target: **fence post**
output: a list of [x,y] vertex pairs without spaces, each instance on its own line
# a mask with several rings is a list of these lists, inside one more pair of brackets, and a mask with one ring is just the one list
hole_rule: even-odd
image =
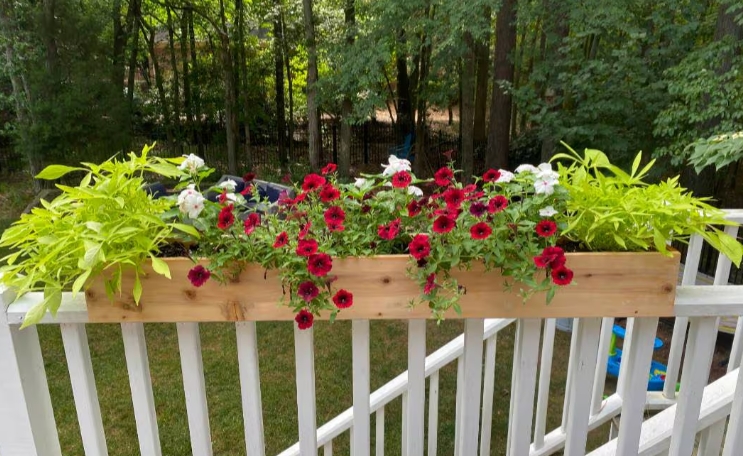
[[369,139],[368,126],[368,122],[363,123],[363,138],[364,164],[368,164],[369,162]]
[[7,306],[13,299],[13,293],[3,288],[0,292],[0,367],[0,434],[0,454],[11,456],[61,456],[61,450],[55,421],[36,327],[30,327],[21,331],[18,325],[10,325],[7,320],[6,311]]
[[337,135],[337,125],[333,122],[332,129],[332,149],[333,163],[337,163],[338,161]]

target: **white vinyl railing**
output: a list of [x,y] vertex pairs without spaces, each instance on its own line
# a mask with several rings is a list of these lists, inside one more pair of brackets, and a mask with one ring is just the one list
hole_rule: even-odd
[[[604,399],[608,347],[613,318],[586,318],[574,320],[561,425],[548,431],[547,416],[555,335],[555,320],[466,319],[464,333],[426,358],[425,320],[408,320],[408,370],[374,392],[370,391],[369,321],[352,322],[353,378],[353,406],[317,429],[313,330],[294,330],[299,441],[280,455],[333,455],[333,441],[348,430],[353,456],[384,455],[385,407],[399,397],[403,407],[401,455],[437,455],[441,368],[457,360],[455,455],[490,455],[497,335],[507,325],[516,324],[508,431],[504,436],[508,456],[548,455],[561,450],[568,456],[585,455],[588,432],[608,422],[618,423],[608,442],[590,455],[644,455],[665,454],[689,456],[696,446],[699,455],[721,454],[728,456],[743,454],[743,376],[737,375],[743,352],[743,319],[739,319],[727,375],[707,386],[719,316],[743,316],[743,287],[726,285],[731,263],[721,256],[712,285],[695,285],[702,240],[695,237],[690,244],[681,285],[677,291],[676,320],[666,376],[666,390],[661,393],[647,393],[647,379],[658,318],[629,318],[617,392]],[[32,292],[6,309],[13,296],[7,289],[0,294],[0,341],[0,456],[55,456],[62,455],[36,327],[18,329],[28,309],[42,297]],[[42,324],[60,324],[85,456],[108,455],[108,451],[86,332],[87,315],[84,298],[65,295],[57,318],[45,317]],[[144,456],[162,454],[143,323],[121,323],[121,327],[140,452]],[[194,456],[213,454],[198,322],[176,324],[191,444]],[[245,440],[248,455],[265,455],[265,449],[256,326],[254,322],[235,323]],[[743,211],[729,211],[730,219],[743,223]],[[674,391],[685,350],[680,392]],[[662,411],[643,422],[647,410]],[[376,429],[371,429],[371,414],[375,414]],[[736,235],[737,226],[727,230]]]

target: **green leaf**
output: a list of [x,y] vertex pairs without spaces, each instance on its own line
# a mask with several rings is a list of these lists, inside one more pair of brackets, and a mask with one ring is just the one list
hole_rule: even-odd
[[185,233],[193,236],[199,238],[200,234],[198,230],[192,226],[184,224],[178,223],[173,223],[171,226],[176,229]]
[[83,273],[79,275],[73,284],[72,289],[73,296],[81,290],[91,273],[91,269],[86,269]]
[[135,280],[132,292],[134,300],[137,305],[139,304],[142,293],[142,285],[140,280],[139,273],[135,274]]
[[96,261],[101,250],[101,244],[90,243],[86,242],[86,250],[83,258],[79,260],[78,265],[79,269],[87,269],[92,268]]
[[40,322],[45,314],[47,309],[46,304],[46,299],[31,308],[26,314],[22,323],[21,328],[22,329]]
[[83,168],[72,167],[61,165],[50,165],[43,170],[38,174],[36,176],[37,179],[51,180],[57,179],[71,172],[79,170],[83,170]]
[[740,267],[741,262],[743,255],[743,245],[736,239],[723,232],[718,232],[717,237],[719,244],[718,250],[727,256],[736,267]]
[[155,272],[168,278],[169,279],[171,278],[170,271],[169,267],[167,263],[161,259],[151,255],[152,267]]

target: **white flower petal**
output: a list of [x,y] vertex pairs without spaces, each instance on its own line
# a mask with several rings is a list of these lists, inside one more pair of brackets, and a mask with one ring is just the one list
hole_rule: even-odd
[[219,187],[228,191],[229,192],[234,192],[237,186],[237,182],[231,179],[227,179],[227,180],[223,182],[218,185]]
[[558,213],[557,212],[551,205],[543,208],[539,210],[539,215],[543,217],[550,217]]
[[422,197],[423,195],[423,190],[418,187],[411,185],[409,186],[408,187],[408,193],[417,197]]
[[517,174],[526,173],[526,172],[530,173],[535,174],[540,170],[534,166],[530,164],[523,164],[518,166],[515,170],[516,175]]
[[515,176],[514,174],[509,171],[500,169],[502,170],[499,170],[500,174],[500,177],[494,182],[501,183],[507,183],[511,181],[512,181]]
[[192,174],[197,173],[199,169],[205,166],[204,160],[194,154],[190,154],[187,156],[184,155],[185,159],[178,167],[181,170],[186,170]]
[[367,184],[367,179],[363,178],[356,178],[355,181],[354,186],[358,188],[361,188]]

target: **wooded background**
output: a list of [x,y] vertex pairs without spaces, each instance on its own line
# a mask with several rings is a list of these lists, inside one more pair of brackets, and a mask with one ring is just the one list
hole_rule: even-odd
[[447,160],[441,153],[451,149],[465,176],[488,167],[512,168],[521,163],[548,160],[564,140],[575,148],[591,147],[603,150],[617,163],[626,163],[640,150],[659,159],[655,178],[681,172],[685,183],[698,194],[715,196],[722,206],[743,206],[743,153],[716,172],[712,166],[697,175],[687,164],[691,143],[701,138],[742,130],[743,80],[741,53],[743,2],[712,0],[480,0],[464,2],[437,0],[0,0],[0,143],[3,171],[26,169],[35,175],[46,163],[98,161],[157,139],[161,154],[198,153],[223,170],[238,174],[262,166],[285,170],[297,162],[316,169],[327,161],[336,161],[343,176],[378,167],[389,149],[414,134],[415,172],[425,176]]

